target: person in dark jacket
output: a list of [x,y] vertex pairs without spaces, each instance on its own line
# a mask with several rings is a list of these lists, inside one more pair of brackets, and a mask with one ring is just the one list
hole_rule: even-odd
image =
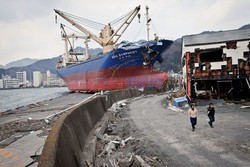
[[215,120],[215,110],[213,106],[213,103],[210,103],[208,109],[207,109],[209,120],[209,122],[208,122],[211,128],[213,128],[213,123]]

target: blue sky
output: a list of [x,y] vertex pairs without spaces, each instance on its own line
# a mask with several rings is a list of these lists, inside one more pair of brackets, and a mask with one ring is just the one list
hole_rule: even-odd
[[[153,27],[151,27],[151,38],[153,38],[153,34],[157,33],[161,38],[174,39],[178,38],[184,35],[195,34],[205,31],[210,30],[214,31],[236,29],[246,24],[250,24],[250,12],[249,8],[250,4],[250,0],[126,0],[107,0],[103,1],[93,0],[89,1],[85,0],[44,0],[40,1],[34,0],[9,0],[1,2],[0,11],[0,64],[4,65],[12,61],[24,58],[51,58],[62,54],[64,50],[64,44],[61,40],[59,24],[55,24],[55,14],[53,9],[57,9],[105,24],[126,13],[134,8],[138,5],[142,5],[141,11],[141,15],[144,16],[145,10],[145,5],[149,5],[149,14],[152,19]],[[140,34],[139,32],[141,25],[136,18],[119,41],[125,40],[134,41],[141,39],[146,38],[146,30],[144,25]],[[89,47],[99,47],[96,43],[91,42]],[[58,17],[58,22],[67,23]]]

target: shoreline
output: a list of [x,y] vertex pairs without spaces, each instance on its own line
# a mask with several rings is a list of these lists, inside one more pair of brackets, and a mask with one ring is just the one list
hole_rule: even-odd
[[17,110],[21,108],[25,107],[29,105],[38,105],[42,102],[48,100],[69,94],[69,92],[67,88],[63,87],[56,87],[52,88],[42,88],[41,89],[35,88],[16,89],[6,90],[0,91],[0,96],[2,96],[0,99],[0,113],[14,111],[12,110]]
[[[57,97],[46,100],[33,104],[29,104],[18,108],[3,112],[0,112],[0,148],[4,148],[13,142],[8,143],[9,138],[15,138],[16,135],[22,132],[30,132],[24,135],[34,132],[32,131],[42,130],[43,134],[47,134],[52,125],[53,121],[47,125],[44,120],[47,116],[51,115],[68,108],[82,101],[92,95],[92,94],[75,93],[73,94],[68,93]],[[13,136],[15,137],[10,137]]]
[[25,89],[34,89],[32,88],[37,89],[42,88],[40,89],[45,88],[63,88],[63,87],[67,88],[67,86],[56,86],[52,87],[54,86],[48,86],[50,87],[46,86],[45,87],[43,86],[39,87],[28,87],[14,88],[0,88],[0,92],[2,90],[12,90]]
[[18,107],[10,109],[4,111],[0,111],[0,115],[4,115],[15,114],[18,112],[22,112],[26,110],[33,109],[31,108],[39,107],[45,104],[42,103],[45,103],[49,101],[56,100],[54,99],[60,98],[64,96],[66,96],[66,94],[62,95],[57,97],[51,98],[47,100],[40,101],[35,103],[32,103]]
[[[3,114],[0,113],[0,156],[1,162],[10,165],[8,166],[13,166],[13,164],[22,164],[22,166],[29,164],[35,161],[29,156],[36,155],[40,155],[48,134],[50,131],[55,121],[57,120],[58,116],[53,117],[49,122],[46,122],[45,118],[52,115],[57,113],[83,101],[85,99],[91,96],[93,94],[73,93],[68,93],[60,96],[42,101],[35,104],[31,104],[23,106],[17,109],[12,110]],[[10,157],[6,157],[5,154],[11,155]]]

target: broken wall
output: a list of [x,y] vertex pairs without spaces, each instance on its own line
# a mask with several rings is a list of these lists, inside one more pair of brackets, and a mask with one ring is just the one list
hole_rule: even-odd
[[187,89],[187,93],[190,98],[195,98],[199,97],[212,98],[243,99],[250,99],[250,86],[249,82],[250,70],[250,41],[248,40],[246,41],[234,41],[222,43],[206,45],[184,46],[183,51],[183,73],[185,80],[185,86]]

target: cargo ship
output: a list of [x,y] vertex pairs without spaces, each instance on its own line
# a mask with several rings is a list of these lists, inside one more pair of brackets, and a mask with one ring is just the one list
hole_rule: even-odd
[[[115,45],[121,36],[136,16],[140,19],[140,13],[139,15],[140,5],[125,15],[103,26],[99,38],[94,34],[85,28],[82,24],[88,24],[92,27],[98,27],[102,26],[101,24],[85,19],[57,10],[55,12],[83,33],[85,35],[68,34],[65,29],[65,25],[61,25],[61,32],[62,38],[65,42],[65,53],[62,60],[59,61],[57,65],[57,73],[65,82],[69,90],[73,92],[78,91],[89,91],[93,92],[105,90],[112,90],[132,88],[148,88],[163,89],[168,79],[168,76],[166,72],[154,70],[153,66],[156,61],[162,62],[161,54],[173,43],[169,40],[159,40],[157,36],[154,40],[149,40],[149,28],[150,20],[148,13],[148,8],[146,5],[146,20],[148,40],[134,43],[127,42],[123,42],[118,45]],[[101,45],[103,49],[102,53],[94,56],[89,55],[88,50],[88,41],[91,39]],[[73,39],[84,39],[84,52],[77,52],[74,48],[74,43]],[[121,24],[115,31],[111,26],[116,23],[121,22]]]

